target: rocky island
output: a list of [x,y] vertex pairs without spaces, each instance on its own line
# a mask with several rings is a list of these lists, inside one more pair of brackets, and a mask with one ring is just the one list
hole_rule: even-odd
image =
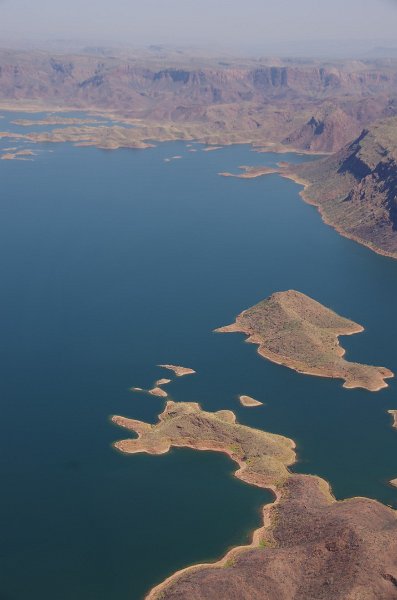
[[325,222],[335,228],[339,233],[364,245],[380,254],[397,258],[397,118],[393,117],[375,123],[367,129],[363,130],[357,138],[332,155],[300,165],[291,165],[285,162],[279,163],[277,168],[243,166],[243,173],[220,173],[220,175],[248,179],[267,175],[275,172],[304,186],[301,196],[307,202],[316,206]]
[[160,364],[162,365],[157,365],[161,368],[167,369],[173,371],[176,376],[179,377],[197,373],[196,372],[196,371],[190,368],[175,365],[167,364]]
[[254,407],[263,405],[263,403],[255,399],[250,396],[244,395],[239,395],[239,400],[242,406],[247,407]]
[[387,386],[385,379],[393,377],[393,373],[385,368],[350,362],[343,358],[345,351],[339,344],[338,337],[342,335],[350,335],[363,331],[363,327],[337,314],[304,294],[293,290],[276,293],[253,307],[242,312],[236,319],[234,324],[215,330],[221,333],[241,332],[248,336],[248,341],[259,346],[258,354],[276,363],[306,374],[343,379],[345,388],[361,387],[371,391],[377,391]]
[[397,410],[389,410],[388,413],[392,416],[393,420],[393,427],[397,429]]

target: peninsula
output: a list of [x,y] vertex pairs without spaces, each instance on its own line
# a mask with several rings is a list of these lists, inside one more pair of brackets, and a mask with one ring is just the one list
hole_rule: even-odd
[[203,411],[197,403],[177,403],[169,401],[157,424],[152,425],[139,421],[118,416],[112,417],[114,423],[138,435],[136,439],[131,438],[114,443],[117,450],[129,454],[143,452],[153,454],[164,454],[172,447],[187,447],[199,450],[213,450],[227,454],[240,466],[234,475],[247,483],[272,490],[276,501],[263,509],[263,526],[254,532],[251,545],[232,549],[217,563],[194,565],[174,574],[147,594],[147,600],[205,600],[238,598],[242,600],[289,600],[294,597],[309,600],[346,600],[384,598],[397,600],[397,520],[395,511],[373,500],[359,497],[337,503],[324,479],[313,476],[291,474],[287,468],[295,462],[294,442],[288,438],[238,424],[234,414],[226,409],[213,413]]
[[393,373],[385,368],[350,362],[343,358],[345,351],[339,344],[338,337],[342,335],[350,335],[363,331],[363,327],[337,314],[304,294],[293,290],[278,292],[251,308],[242,312],[233,324],[214,331],[222,333],[240,332],[246,334],[250,343],[259,344],[258,353],[273,362],[306,374],[342,379],[346,388],[364,388],[371,391],[377,391],[387,386],[385,379],[393,377]]

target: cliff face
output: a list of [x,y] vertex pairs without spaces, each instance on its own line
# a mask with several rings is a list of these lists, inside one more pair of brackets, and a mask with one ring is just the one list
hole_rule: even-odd
[[217,131],[245,132],[245,139],[254,131],[257,143],[282,143],[296,148],[314,151],[336,151],[376,119],[397,114],[397,64],[367,63],[325,64],[275,61],[277,66],[252,61],[242,65],[238,60],[225,62],[213,60],[208,63],[169,63],[165,60],[154,62],[134,57],[98,55],[52,55],[42,52],[19,52],[0,50],[0,101],[36,102],[51,106],[105,109],[130,117],[143,119],[158,123],[173,122],[184,124],[204,123]]
[[369,97],[357,102],[337,102],[331,105],[325,104],[301,127],[291,133],[288,137],[283,140],[283,144],[316,152],[335,152],[357,137],[365,126],[386,117],[397,115],[397,104],[381,95],[376,98]]
[[342,233],[368,246],[377,251],[397,258],[397,118],[389,118],[363,131],[357,139],[332,156],[297,168],[295,173],[306,180],[309,184],[304,193],[306,199],[319,207],[325,219]]

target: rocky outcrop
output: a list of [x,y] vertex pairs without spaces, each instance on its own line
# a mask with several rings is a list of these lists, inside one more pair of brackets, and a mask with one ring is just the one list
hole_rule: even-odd
[[325,220],[343,234],[367,246],[380,253],[397,258],[397,118],[388,118],[363,131],[357,139],[329,158],[295,168],[289,169],[299,178],[306,182],[306,188],[303,194],[306,199],[318,206]]

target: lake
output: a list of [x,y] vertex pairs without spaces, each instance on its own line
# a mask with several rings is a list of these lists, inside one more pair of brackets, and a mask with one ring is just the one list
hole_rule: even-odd
[[[111,446],[126,433],[109,422],[112,413],[153,422],[164,408],[164,400],[128,391],[131,386],[149,387],[168,372],[155,367],[162,362],[195,368],[197,375],[175,379],[166,389],[175,401],[197,401],[207,410],[232,409],[242,423],[288,436],[297,441],[298,461],[293,470],[320,475],[330,481],[337,499],[363,494],[397,507],[397,491],[386,483],[397,475],[397,434],[386,411],[397,407],[394,379],[380,393],[343,389],[340,381],[301,375],[262,359],[241,335],[215,335],[212,329],[232,322],[238,313],[274,292],[295,288],[363,325],[366,332],[340,340],[352,360],[385,366],[397,373],[397,323],[394,317],[397,292],[397,263],[342,237],[323,223],[317,211],[299,198],[299,186],[276,175],[249,180],[219,177],[218,171],[237,171],[239,165],[273,165],[282,160],[300,162],[309,158],[295,154],[258,154],[244,144],[204,153],[200,144],[168,143],[146,150],[104,151],[65,144],[32,144],[3,139],[0,148],[29,147],[38,153],[32,161],[0,161],[2,187],[0,237],[2,335],[1,426],[1,600],[105,600],[140,599],[155,584],[184,565],[218,558],[232,545],[249,542],[251,531],[261,523],[260,507],[272,497],[233,478],[235,466],[225,455],[180,449],[163,456],[120,455]],[[242,408],[236,399],[242,393],[264,402],[264,407]],[[2,114],[1,130],[11,130],[13,118],[38,118],[42,116]]]

